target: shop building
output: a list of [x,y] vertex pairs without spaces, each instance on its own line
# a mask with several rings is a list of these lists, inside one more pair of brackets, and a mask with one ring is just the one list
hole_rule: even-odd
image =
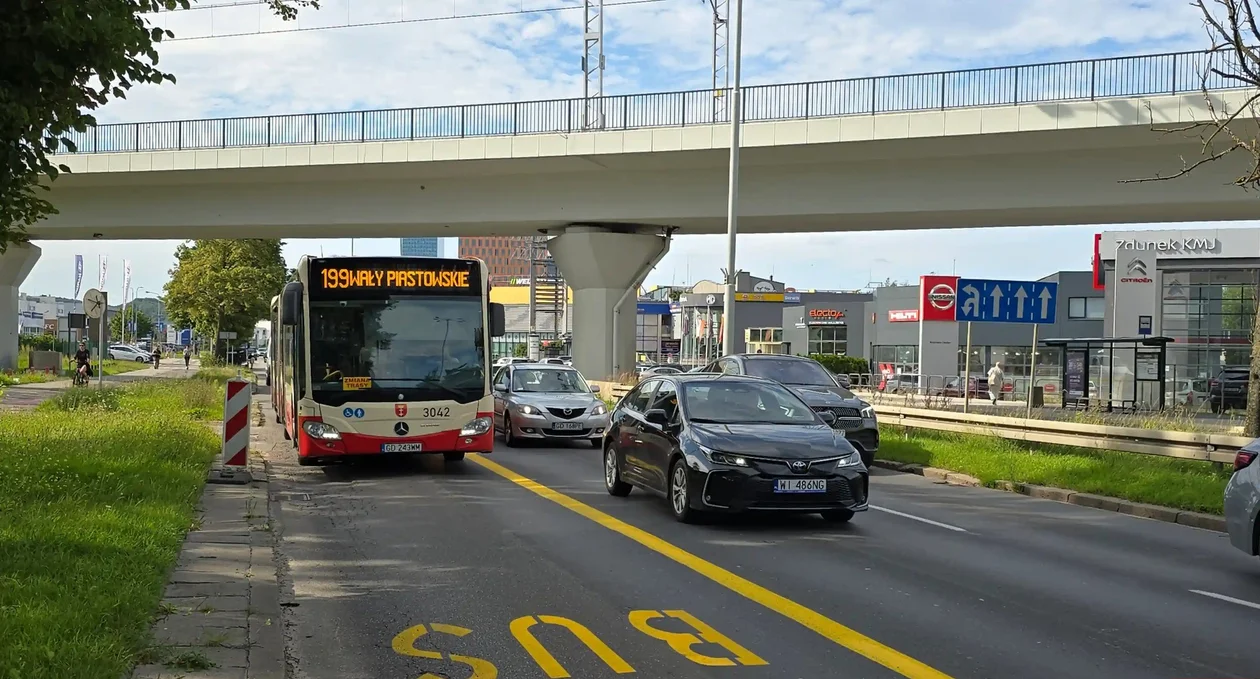
[[[958,277],[953,276],[923,276],[919,285],[891,286],[878,288],[867,308],[864,337],[873,372],[920,375],[923,386],[935,385],[950,377],[962,375],[966,368],[967,324],[954,321]],[[1063,271],[1038,279],[1058,284],[1054,323],[1037,326],[1038,339],[1092,337],[1103,336],[1103,291],[1094,287],[1094,274],[1089,271]],[[1012,323],[971,323],[969,374],[982,375],[996,362],[1000,361],[1007,376],[1015,380],[1025,379],[1033,373],[1033,325]],[[1059,381],[1058,351],[1036,351],[1036,384],[1051,384]]]
[[866,309],[874,297],[871,293],[814,291],[788,293],[782,313],[783,350],[774,353],[866,356],[865,328]]
[[1099,337],[1166,336],[1173,341],[1167,345],[1166,379],[1200,383],[1217,375],[1223,368],[1248,366],[1251,352],[1250,338],[1256,307],[1256,289],[1260,282],[1260,228],[1230,228],[1226,229],[1140,231],[1106,231],[1095,237],[1095,282],[1106,291],[1102,310],[1105,325]]

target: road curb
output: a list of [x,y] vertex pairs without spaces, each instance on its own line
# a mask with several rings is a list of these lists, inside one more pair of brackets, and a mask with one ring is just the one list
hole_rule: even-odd
[[952,485],[989,488],[1022,494],[1027,496],[1113,512],[1224,533],[1226,529],[1225,519],[1219,516],[1130,501],[1112,497],[1080,492],[1059,488],[999,480],[987,486],[974,477],[942,469],[914,464],[880,460],[874,460],[872,466],[899,472],[919,475]]

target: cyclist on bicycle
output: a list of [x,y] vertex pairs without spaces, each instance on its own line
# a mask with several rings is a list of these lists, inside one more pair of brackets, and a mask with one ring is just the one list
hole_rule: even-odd
[[81,341],[75,354],[74,358],[76,365],[76,375],[85,382],[91,375],[90,358],[90,352],[87,350],[86,343]]

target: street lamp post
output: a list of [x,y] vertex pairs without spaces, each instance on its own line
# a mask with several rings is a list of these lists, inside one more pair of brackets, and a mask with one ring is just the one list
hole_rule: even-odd
[[741,67],[742,27],[742,12],[743,0],[734,0],[734,40],[731,99],[729,103],[731,138],[730,145],[728,200],[728,230],[726,280],[723,309],[723,353],[727,355],[735,353],[735,328],[733,312],[737,274],[736,265],[737,215],[739,157],[742,110]]

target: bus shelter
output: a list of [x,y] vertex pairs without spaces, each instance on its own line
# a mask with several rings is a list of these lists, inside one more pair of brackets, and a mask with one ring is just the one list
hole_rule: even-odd
[[1061,372],[1062,408],[1091,408],[1110,412],[1117,411],[1163,410],[1166,406],[1167,344],[1175,340],[1160,336],[1141,336],[1137,337],[1050,339],[1039,342],[1044,347],[1058,349]]

